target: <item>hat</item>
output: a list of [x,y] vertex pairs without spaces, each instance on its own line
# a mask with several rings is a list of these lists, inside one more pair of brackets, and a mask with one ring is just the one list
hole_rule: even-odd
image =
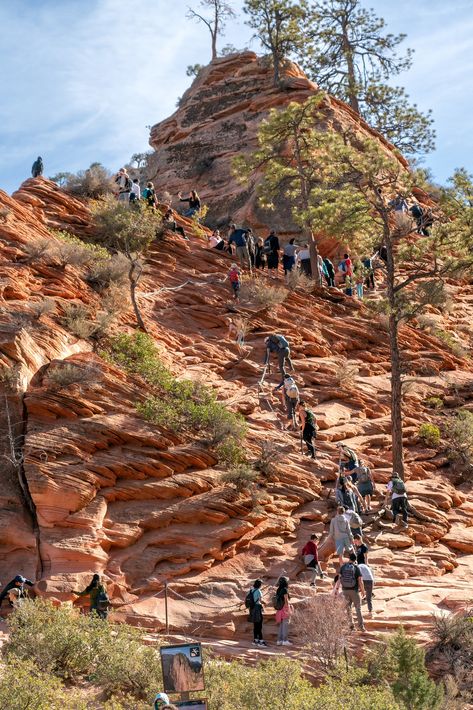
[[158,701],[163,703],[166,705],[170,704],[169,696],[165,693],[158,693],[155,698],[155,705]]

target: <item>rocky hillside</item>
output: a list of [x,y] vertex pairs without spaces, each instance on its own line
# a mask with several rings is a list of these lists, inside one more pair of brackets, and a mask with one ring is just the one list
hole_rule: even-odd
[[[2,533],[2,581],[19,572],[39,580],[39,591],[64,600],[96,571],[105,573],[118,616],[157,629],[164,621],[163,582],[170,581],[171,628],[208,637],[241,637],[247,633],[240,604],[249,581],[259,576],[269,585],[283,572],[291,576],[295,600],[311,594],[296,557],[310,531],[325,534],[334,509],[333,486],[338,460],[336,443],[342,441],[356,448],[372,467],[380,492],[390,473],[389,366],[386,325],[367,305],[333,292],[287,292],[286,301],[269,309],[243,303],[239,310],[248,327],[243,350],[228,335],[228,317],[235,317],[227,284],[220,283],[229,266],[228,256],[206,249],[205,241],[183,220],[192,238],[187,242],[169,233],[152,247],[138,297],[152,336],[175,373],[211,384],[228,407],[244,414],[249,426],[247,445],[250,458],[255,458],[266,441],[283,456],[272,479],[261,478],[252,492],[239,494],[220,480],[221,470],[215,457],[196,440],[152,425],[138,415],[136,407],[147,395],[143,383],[102,359],[96,340],[74,337],[63,317],[69,303],[82,304],[92,316],[102,309],[101,297],[87,285],[85,268],[59,264],[58,259],[34,248],[44,240],[56,243],[48,228],[64,228],[83,236],[91,231],[87,208],[44,179],[28,180],[12,199],[0,192],[0,250],[2,262],[1,343],[0,347],[4,465],[0,522]],[[461,330],[463,345],[471,348],[472,286],[450,283],[450,309],[432,312],[427,323],[404,327],[401,338],[410,384],[406,392],[405,431],[408,489],[418,515],[403,532],[378,515],[382,499],[379,495],[366,529],[377,581],[374,619],[368,622],[369,631],[387,630],[401,621],[421,635],[427,631],[429,614],[438,609],[453,609],[470,602],[473,559],[473,497],[467,484],[460,484],[442,451],[422,445],[417,435],[420,424],[440,416],[427,407],[428,396],[443,398],[446,407],[473,406],[473,370],[470,359],[456,355],[432,331],[432,321],[445,330]],[[283,413],[272,389],[279,380],[274,372],[259,389],[265,334],[283,331],[291,342],[297,379],[306,399],[316,410],[320,427],[318,459],[313,464],[301,455],[297,436],[282,429]],[[116,320],[111,332],[131,331],[134,322],[126,307]],[[64,385],[56,370],[72,364],[79,375]],[[332,574],[331,547],[324,543],[325,567]],[[10,438],[14,437],[15,462],[11,461]]]
[[[258,230],[272,226],[281,236],[296,235],[300,230],[292,221],[289,207],[282,198],[278,210],[269,212],[258,206],[255,188],[257,177],[245,184],[239,184],[232,171],[232,160],[236,155],[253,152],[257,146],[258,127],[271,108],[283,107],[292,102],[302,102],[319,91],[317,86],[304,75],[297,65],[288,62],[282,77],[282,89],[273,86],[273,71],[265,59],[249,51],[215,60],[201,71],[189,89],[180,100],[178,109],[171,117],[152,127],[149,142],[156,152],[151,161],[151,173],[159,193],[169,192],[173,196],[175,206],[179,189],[185,194],[195,188],[209,208],[207,222],[213,226],[227,226],[231,220],[249,225]],[[391,152],[392,147],[344,103],[333,97],[327,96],[322,105],[323,125],[334,130],[351,128],[363,136],[372,135]]]

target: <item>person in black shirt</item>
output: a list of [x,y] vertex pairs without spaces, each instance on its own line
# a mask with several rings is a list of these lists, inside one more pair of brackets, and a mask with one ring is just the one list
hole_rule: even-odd
[[273,270],[273,268],[277,272],[279,264],[279,256],[280,246],[278,238],[273,229],[270,234],[265,240],[264,244],[263,253],[266,254],[267,260],[267,266],[269,271]]
[[[34,582],[27,579],[21,575],[17,575],[14,579],[9,582],[2,591],[0,595],[0,606],[10,590],[15,588],[20,590],[20,598],[23,598],[27,596],[27,592],[25,588],[25,584],[31,587],[34,586]],[[10,603],[11,607],[12,605],[11,601]]]
[[368,564],[368,553],[369,549],[367,545],[363,541],[361,535],[354,535],[354,539],[355,551],[357,559],[357,564]]
[[192,190],[188,198],[182,198],[182,193],[180,192],[178,193],[179,201],[182,202],[189,202],[189,208],[182,215],[186,217],[191,217],[199,211],[201,207],[200,199],[196,191]]

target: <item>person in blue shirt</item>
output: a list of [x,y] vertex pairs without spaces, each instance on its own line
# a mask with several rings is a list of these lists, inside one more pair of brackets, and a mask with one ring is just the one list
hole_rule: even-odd
[[236,227],[235,225],[232,225],[229,240],[230,248],[234,243],[236,250],[236,254],[240,262],[241,267],[244,268],[247,264],[251,273],[251,261],[248,246],[248,230]]
[[263,638],[262,630],[263,622],[263,609],[261,588],[263,580],[257,579],[254,583],[250,591],[254,603],[249,612],[249,618],[253,623],[253,631],[254,639],[253,644],[265,646],[267,645]]

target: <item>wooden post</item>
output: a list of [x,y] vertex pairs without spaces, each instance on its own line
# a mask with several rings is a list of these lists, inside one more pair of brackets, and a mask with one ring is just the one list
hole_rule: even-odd
[[169,626],[168,605],[168,584],[167,579],[164,584],[165,600],[165,626],[166,634],[169,634]]

